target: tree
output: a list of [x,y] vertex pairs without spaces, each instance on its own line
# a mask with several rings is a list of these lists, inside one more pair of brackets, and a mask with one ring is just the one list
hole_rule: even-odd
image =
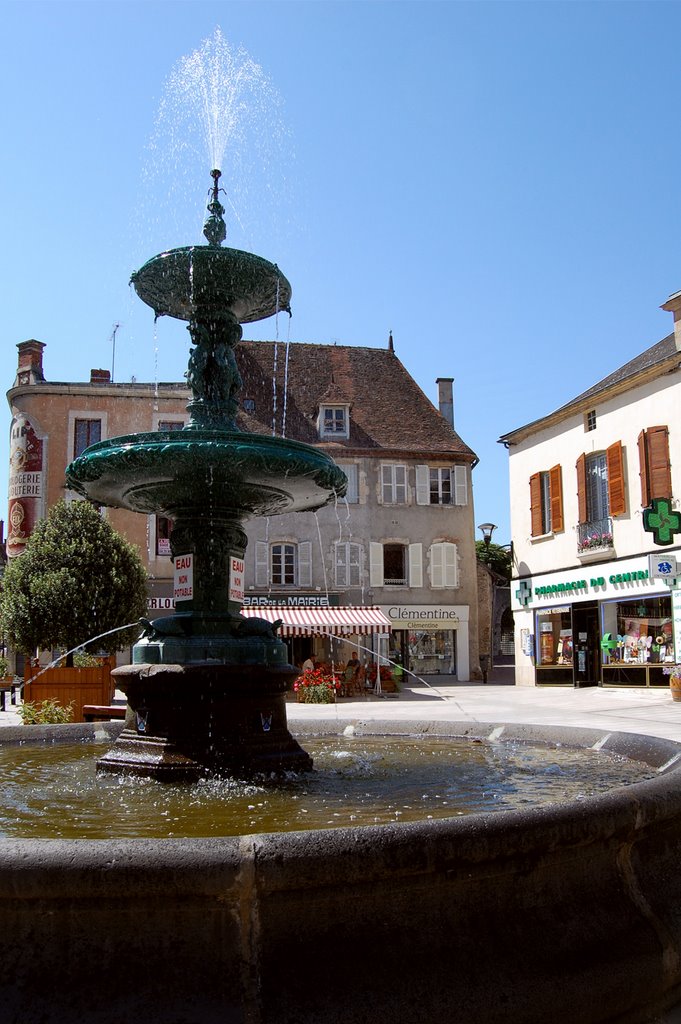
[[97,638],[95,649],[111,654],[134,641],[139,634],[138,627],[101,636],[110,631],[135,622],[146,612],[147,594],[146,572],[136,548],[121,537],[90,503],[83,501],[66,502],[62,500],[50,509],[48,516],[37,524],[22,554],[10,561],[4,574],[0,613],[7,641],[17,649],[32,656],[39,649],[62,649],[69,651]]
[[511,555],[508,549],[494,543],[485,544],[484,540],[479,540],[475,542],[477,560],[487,565],[491,570],[509,581],[512,573]]

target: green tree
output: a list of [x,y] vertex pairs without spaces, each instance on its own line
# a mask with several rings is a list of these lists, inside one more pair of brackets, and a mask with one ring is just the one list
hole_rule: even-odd
[[[146,612],[147,590],[146,572],[136,548],[121,537],[90,503],[84,501],[59,502],[50,509],[48,516],[37,524],[21,555],[11,560],[4,574],[0,613],[7,642],[30,656],[40,649],[63,649],[68,651],[118,627],[134,622]],[[96,650],[112,653],[133,642],[139,634],[139,628],[134,628],[97,639]]]
[[487,565],[490,569],[510,581],[512,569],[510,550],[494,543],[487,545],[482,539],[475,542],[477,559]]

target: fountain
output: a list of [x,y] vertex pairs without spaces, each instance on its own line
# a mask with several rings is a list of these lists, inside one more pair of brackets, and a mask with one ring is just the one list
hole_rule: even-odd
[[241,617],[246,536],[242,525],[247,516],[317,509],[346,492],[346,477],[327,454],[303,443],[239,432],[235,420],[241,383],[233,349],[242,336],[241,323],[257,321],[289,308],[291,286],[277,267],[257,255],[221,246],[227,234],[219,194],[220,171],[215,169],[204,234],[209,244],[174,249],[150,259],[131,279],[138,294],[156,313],[188,321],[192,347],[186,376],[192,393],[189,424],[182,430],[116,437],[91,446],[66,469],[67,486],[99,504],[166,516],[174,523],[170,541],[175,569],[176,613],[146,622],[143,636],[133,649],[133,664],[113,672],[128,701],[125,729],[110,752],[99,761],[99,769],[169,779],[194,779],[204,772],[250,773],[309,769],[312,761],[290,734],[286,724],[285,695],[298,671],[287,663],[287,649],[268,620]]
[[[77,1019],[98,1024],[143,1020],[151,1024],[420,1024],[421,1020],[493,1024],[639,1024],[680,1019],[662,1016],[681,997],[681,829],[680,744],[619,733],[447,722],[357,722],[351,733],[456,736],[487,742],[570,744],[630,757],[651,765],[656,777],[594,797],[541,808],[357,828],[186,839],[5,839],[0,842],[1,1019],[9,1024],[68,1024]],[[209,206],[207,245],[172,250],[153,259],[132,277],[136,291],[157,312],[188,320],[192,346],[189,368],[191,422],[183,431],[116,438],[96,444],[68,468],[69,485],[94,501],[172,517],[178,600],[176,614],[148,622],[130,665],[117,671],[130,705],[124,728],[115,723],[2,729],[3,746],[17,745],[29,773],[32,745],[116,740],[99,765],[128,786],[127,773],[152,776],[133,783],[144,787],[199,775],[309,768],[310,758],[288,732],[283,695],[292,674],[283,645],[268,622],[244,622],[239,613],[246,516],[320,507],[344,486],[343,476],[328,458],[305,445],[240,433],[233,424],[239,385],[233,354],[243,324],[288,306],[291,287],[276,266],[253,255],[225,248],[217,170]],[[337,734],[343,727],[332,720],[298,724],[297,735]]]

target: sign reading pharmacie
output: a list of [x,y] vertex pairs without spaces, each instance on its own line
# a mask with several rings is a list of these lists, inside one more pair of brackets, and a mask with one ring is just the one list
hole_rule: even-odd
[[634,558],[599,564],[597,572],[584,574],[582,569],[544,574],[511,583],[512,605],[513,610],[553,604],[557,601],[563,604],[585,600],[606,600],[631,595],[645,596],[646,592],[668,592],[668,581],[672,582],[670,575],[652,569],[648,554]]
[[457,629],[460,623],[467,622],[469,617],[469,606],[407,605],[383,605],[379,608],[390,620],[393,630],[432,631]]

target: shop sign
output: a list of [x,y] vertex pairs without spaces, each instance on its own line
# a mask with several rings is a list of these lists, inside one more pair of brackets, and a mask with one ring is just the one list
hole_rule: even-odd
[[243,600],[243,607],[266,607],[271,606],[325,608],[339,606],[339,595],[303,594],[276,594],[274,595],[244,595]]
[[176,601],[185,601],[193,599],[193,553],[187,553],[176,557],[174,563],[174,597]]
[[173,597],[148,597],[147,602],[147,609],[150,611],[172,611],[175,607],[175,601]]
[[449,630],[457,628],[461,618],[459,609],[437,606],[390,606],[382,609],[390,620],[394,629],[421,630]]
[[[608,566],[599,567],[602,575],[579,578],[561,578],[556,575],[544,575],[522,580],[515,592],[516,601],[521,608],[525,608],[536,598],[543,599],[548,602],[558,600],[564,601],[569,598],[577,600],[589,594],[602,600],[616,596],[627,590],[653,586],[655,579],[663,575],[661,571],[654,576],[650,571],[647,556],[641,556],[634,561],[627,562],[626,570],[622,563],[612,563]],[[676,565],[675,556],[658,557],[651,556],[655,558],[655,563],[668,563],[674,573]]]
[[7,553],[11,557],[21,554],[37,522],[44,514],[44,460],[43,441],[37,434],[30,420],[22,413],[13,418],[10,434],[10,463]]
[[648,570],[651,578],[675,579],[679,573],[677,567],[677,561],[675,555],[649,555],[648,560],[649,566]]
[[675,644],[675,652],[674,657],[677,664],[681,663],[681,591],[677,590],[672,590],[672,610]]
[[521,649],[523,654],[529,657],[534,657],[534,635],[531,633],[529,628],[521,628],[520,633]]

